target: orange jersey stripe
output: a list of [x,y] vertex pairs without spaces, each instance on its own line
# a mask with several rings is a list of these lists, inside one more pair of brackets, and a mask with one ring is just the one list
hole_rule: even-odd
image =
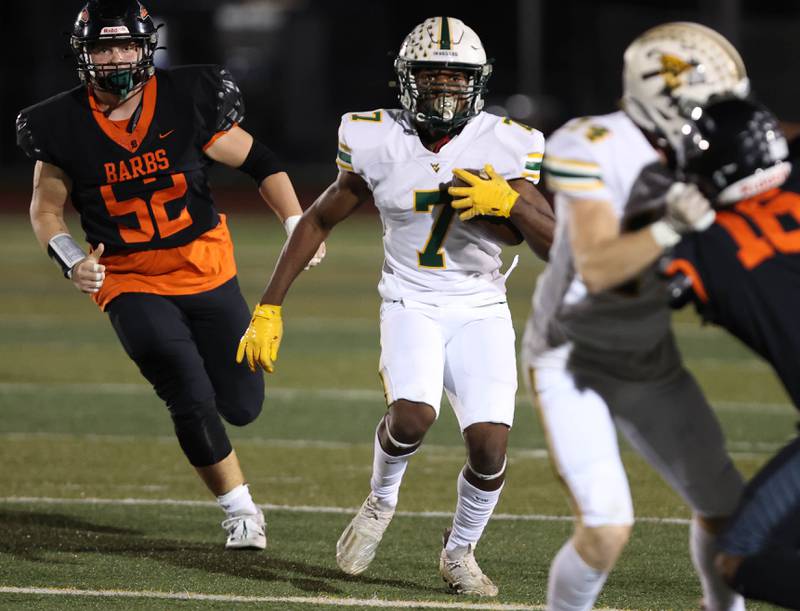
[[679,272],[686,274],[692,281],[692,287],[695,293],[702,302],[709,303],[708,295],[703,282],[697,270],[691,262],[685,259],[675,259],[671,261],[666,270],[667,275],[672,276]]
[[106,266],[106,276],[100,291],[91,296],[103,311],[111,300],[123,293],[146,293],[164,295],[188,295],[212,290],[230,280],[236,273],[233,245],[224,215],[220,213],[220,222],[217,226],[186,245],[169,249],[148,250],[133,253],[107,256],[101,258],[99,262]]

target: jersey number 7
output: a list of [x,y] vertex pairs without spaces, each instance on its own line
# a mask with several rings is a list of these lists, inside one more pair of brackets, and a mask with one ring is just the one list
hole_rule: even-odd
[[438,189],[436,190],[426,190],[414,191],[414,212],[419,213],[432,213],[435,206],[441,205],[441,210],[435,220],[430,234],[423,250],[418,252],[418,263],[420,267],[440,269],[446,268],[445,256],[443,250],[443,244],[454,216],[455,210],[449,205],[452,198],[447,192]]

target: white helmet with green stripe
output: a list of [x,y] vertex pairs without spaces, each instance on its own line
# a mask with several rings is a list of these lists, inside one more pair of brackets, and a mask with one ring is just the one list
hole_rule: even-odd
[[744,64],[738,52],[728,40],[712,29],[693,22],[671,22],[654,27],[637,37],[626,50],[624,56],[623,81],[624,94],[623,99],[624,110],[639,127],[670,144],[680,141],[680,132],[685,122],[682,111],[685,107],[705,104],[714,95],[748,96],[750,87]]
[[[482,43],[476,33],[459,19],[451,17],[431,17],[415,27],[404,39],[394,65],[398,78],[400,104],[412,114],[417,122],[426,124],[436,130],[449,131],[462,125],[478,113],[484,106],[483,95],[486,91],[486,84],[492,72],[492,66],[488,63]],[[420,70],[438,70],[463,72],[464,82],[446,82],[442,79],[428,79],[425,83],[416,77]]]

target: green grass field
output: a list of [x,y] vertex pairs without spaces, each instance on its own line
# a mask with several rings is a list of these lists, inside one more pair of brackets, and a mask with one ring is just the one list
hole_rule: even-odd
[[[571,530],[568,506],[545,457],[543,438],[527,398],[521,392],[511,442],[509,477],[496,517],[489,526],[477,554],[482,566],[501,588],[498,599],[489,603],[449,596],[436,572],[441,535],[455,502],[455,479],[465,457],[455,420],[447,407],[411,464],[402,488],[399,514],[388,531],[374,564],[359,578],[339,574],[334,561],[335,541],[368,490],[373,430],[384,409],[378,377],[377,283],[382,259],[379,220],[366,214],[349,220],[334,232],[324,266],[301,276],[284,306],[285,332],[277,373],[269,377],[264,414],[250,427],[230,431],[257,502],[267,505],[269,547],[264,553],[224,552],[219,510],[181,454],[166,410],[123,352],[104,314],[66,282],[38,248],[25,216],[4,215],[0,251],[4,271],[0,294],[0,600],[1,609],[226,609],[249,602],[265,609],[357,608],[387,600],[386,608],[542,608],[549,562]],[[676,328],[686,360],[717,409],[738,464],[748,476],[792,433],[795,413],[768,367],[720,331],[701,327],[690,311],[676,316]],[[698,609],[700,593],[687,552],[687,509],[640,458],[625,452],[639,521],[630,545],[607,584],[598,606],[628,609]],[[257,299],[281,245],[282,229],[264,215],[231,215],[242,287],[250,303]],[[518,332],[528,314],[531,291],[541,264],[520,247],[521,263],[509,281],[510,302]],[[168,593],[195,598],[158,598]]]

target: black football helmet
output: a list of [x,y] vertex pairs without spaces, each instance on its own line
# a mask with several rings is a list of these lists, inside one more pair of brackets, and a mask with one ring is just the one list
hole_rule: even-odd
[[[96,89],[109,92],[124,98],[139,88],[154,74],[153,55],[157,47],[158,37],[158,30],[145,7],[136,0],[89,0],[80,11],[74,24],[70,39],[70,47],[77,60],[77,68],[80,79],[87,84]],[[98,42],[109,41],[134,41],[141,49],[138,61],[134,62],[103,64],[96,64],[92,62],[90,51]]]
[[682,111],[686,122],[681,130],[683,137],[675,152],[679,171],[685,179],[697,184],[707,197],[718,204],[729,204],[778,186],[784,182],[791,169],[791,164],[784,160],[788,157],[788,145],[775,116],[765,107],[753,99],[727,98],[712,99],[707,105],[687,108]]

